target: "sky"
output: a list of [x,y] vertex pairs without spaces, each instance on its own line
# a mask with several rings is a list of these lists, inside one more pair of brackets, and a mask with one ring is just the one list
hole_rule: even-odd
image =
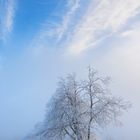
[[121,117],[123,125],[120,127],[109,126],[108,128],[104,128],[100,133],[103,137],[100,139],[105,140],[111,138],[114,140],[133,140],[140,140],[140,135],[139,131],[140,117],[139,101],[140,97],[140,43],[139,39],[140,33],[140,0],[0,0],[0,125],[0,139],[5,140],[20,140],[33,130],[34,126],[44,118],[46,104],[54,93],[57,86],[58,78],[66,76],[69,73],[76,72],[78,77],[83,78],[87,72],[87,68],[89,65],[98,70],[101,75],[106,76],[111,76],[111,83],[110,88],[113,95],[120,96],[132,103],[132,108]]

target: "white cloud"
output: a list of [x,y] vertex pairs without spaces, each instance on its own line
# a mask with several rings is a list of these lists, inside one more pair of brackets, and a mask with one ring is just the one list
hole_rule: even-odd
[[[48,24],[49,21],[45,22],[43,27],[41,27],[41,29],[36,35],[32,43],[37,45],[36,46],[46,47],[47,46],[53,46],[57,45],[57,47],[65,47],[67,53],[77,55],[87,50],[96,46],[100,42],[101,42],[115,33],[119,33],[132,17],[136,16],[140,11],[140,0],[100,0],[102,1],[94,0],[88,0],[86,4],[86,6],[83,0],[70,0],[67,4],[66,12],[59,16],[63,17],[61,18],[61,22],[53,22],[53,21]],[[126,35],[126,33],[122,33],[122,37]],[[55,14],[58,11],[54,11]]]
[[124,37],[129,37],[132,33],[133,35],[134,30],[130,29],[131,30],[127,30],[121,33],[121,36]]
[[68,28],[73,16],[78,8],[80,7],[80,0],[70,0],[68,4],[69,7],[70,5],[70,9],[67,13],[63,18],[62,24],[58,26],[60,27],[57,28],[58,34],[58,40],[61,40],[64,34],[67,32]]
[[[70,0],[72,1],[68,1],[67,5],[66,12],[61,15],[61,22],[56,22],[56,23],[52,21],[51,20],[49,25],[46,21],[41,28],[41,29],[35,36],[32,42],[33,47],[34,46],[39,46],[43,47],[50,46],[65,47],[66,51],[66,54],[78,55],[87,50],[90,48],[93,48],[97,46],[97,45],[108,37],[115,33],[119,33],[128,22],[129,24],[129,19],[136,16],[140,11],[140,0],[105,0],[97,1],[99,0],[92,1],[94,0],[88,0],[86,7],[84,1],[80,0]],[[126,36],[128,33],[122,33],[122,36]],[[54,13],[56,12],[55,10]]]
[[12,31],[13,27],[14,18],[16,6],[16,0],[9,0],[5,1],[1,0],[0,3],[0,9],[1,7],[0,11],[1,15],[0,16],[0,40],[1,38],[4,42],[6,39],[8,34]]
[[[39,46],[46,46],[48,38],[55,38],[55,41],[58,42],[67,34],[68,29],[73,17],[80,6],[80,0],[70,0],[68,1],[67,1],[65,6],[64,7],[66,6],[66,9],[64,15],[58,15],[58,17],[60,16],[62,20],[60,21],[62,22],[57,23],[53,21],[48,21],[48,20],[44,22],[42,27],[41,28],[37,33],[35,37],[32,42],[32,45]],[[53,11],[53,12],[58,14],[57,11]],[[59,4],[59,1],[56,6],[56,8]],[[52,43],[51,41],[50,43]]]
[[68,50],[69,52],[78,54],[92,46],[96,44],[96,42],[107,35],[107,36],[112,33],[115,32],[119,31],[120,28],[127,22],[130,17],[134,16],[139,12],[140,4],[140,0],[115,0],[102,0],[97,4],[96,8],[93,9],[95,1],[91,1],[91,2],[83,18],[77,26],[73,35],[72,34],[73,38],[69,46]]

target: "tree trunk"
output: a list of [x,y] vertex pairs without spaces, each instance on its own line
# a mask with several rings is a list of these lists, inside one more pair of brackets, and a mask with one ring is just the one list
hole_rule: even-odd
[[91,130],[91,125],[92,119],[90,119],[88,127],[88,140],[90,140],[90,130],[91,132],[90,128]]

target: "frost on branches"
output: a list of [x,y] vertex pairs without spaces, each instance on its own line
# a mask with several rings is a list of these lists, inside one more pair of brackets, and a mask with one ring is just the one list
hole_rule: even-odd
[[47,107],[46,115],[44,120],[37,130],[36,135],[39,139],[44,140],[96,140],[96,129],[100,127],[106,127],[110,122],[114,122],[118,121],[118,117],[126,110],[128,109],[130,105],[128,102],[124,102],[122,98],[115,97],[111,94],[107,88],[107,84],[109,83],[109,77],[105,78],[99,77],[97,72],[90,68],[89,69],[87,79],[82,81],[77,81],[74,75],[69,75],[64,79],[60,79],[57,90]]

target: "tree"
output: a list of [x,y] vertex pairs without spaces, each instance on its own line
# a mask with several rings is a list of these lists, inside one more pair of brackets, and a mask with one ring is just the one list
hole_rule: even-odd
[[111,122],[113,121],[117,121],[118,118],[123,112],[124,111],[128,109],[130,105],[128,102],[124,102],[122,98],[114,97],[109,91],[107,87],[108,81],[109,83],[109,79],[108,77],[104,78],[98,76],[98,73],[94,70],[90,68],[89,69],[87,79],[79,82],[76,80],[75,75],[68,75],[66,79],[60,79],[56,92],[50,102],[47,108],[45,119],[41,125],[40,126],[36,134],[36,136],[41,136],[41,139],[54,140],[63,140],[67,139],[74,140],[96,140],[96,135],[95,130],[96,128],[105,126]]

